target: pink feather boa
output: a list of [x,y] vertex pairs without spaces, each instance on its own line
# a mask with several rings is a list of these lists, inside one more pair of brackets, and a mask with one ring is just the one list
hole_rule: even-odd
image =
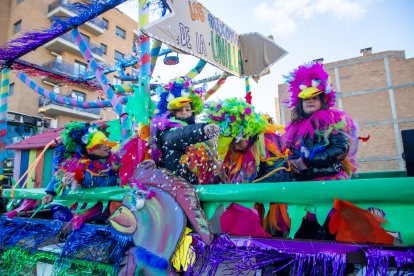
[[287,147],[299,149],[302,145],[302,141],[308,136],[312,138],[316,135],[325,135],[331,130],[334,134],[340,132],[348,137],[350,144],[350,148],[345,161],[343,163],[345,170],[349,176],[354,173],[356,173],[358,165],[355,159],[358,148],[358,128],[356,123],[349,115],[342,111],[335,109],[330,109],[326,110],[320,110],[311,115],[310,117],[294,123],[290,123],[287,127],[283,138]]
[[[308,118],[306,118],[298,122],[291,123],[287,126],[286,131],[284,137],[286,143],[289,147],[293,147],[299,148],[303,140],[306,136],[314,137],[316,132],[325,132],[332,128],[333,133],[341,132],[349,137],[353,141],[358,141],[357,126],[355,122],[349,115],[342,111],[335,109],[330,109],[326,110],[320,110],[314,113]],[[345,124],[341,125],[342,121]]]

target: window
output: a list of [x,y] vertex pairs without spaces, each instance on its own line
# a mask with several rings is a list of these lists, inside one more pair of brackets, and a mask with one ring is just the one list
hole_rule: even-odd
[[139,46],[137,42],[134,41],[132,44],[132,52],[135,54],[137,54],[139,50]]
[[16,3],[19,4],[25,1],[23,0],[16,0]]
[[19,33],[21,31],[22,25],[22,20],[17,21],[15,24],[14,22],[14,26],[13,33]]
[[81,34],[82,36],[87,43],[90,44],[90,37],[82,33]]
[[106,45],[102,43],[101,43],[100,47],[102,51],[102,54],[106,55],[107,53],[107,45]]
[[125,30],[124,30],[121,28],[117,26],[116,29],[116,35],[121,38],[124,39],[126,38],[126,34]]
[[60,94],[60,85],[54,85],[53,88],[53,92],[57,94]]
[[14,93],[14,83],[12,83],[9,85],[9,89],[8,96],[12,96]]
[[71,98],[78,101],[85,101],[86,99],[86,94],[82,92],[76,90],[72,90],[71,94]]
[[77,76],[85,74],[87,70],[87,64],[83,63],[79,61],[75,61],[74,70],[74,75]]
[[118,77],[114,76],[113,79],[112,84],[115,85],[121,85],[122,83],[121,79]]
[[109,21],[107,19],[103,18],[102,21],[103,21],[103,25],[104,29],[108,29],[109,27]]
[[119,60],[123,59],[124,58],[124,54],[123,54],[120,52],[116,50],[115,49],[114,59],[118,61]]

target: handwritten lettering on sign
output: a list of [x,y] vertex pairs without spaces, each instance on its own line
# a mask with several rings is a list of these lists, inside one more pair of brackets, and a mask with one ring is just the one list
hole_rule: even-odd
[[240,46],[239,35],[233,30],[212,14],[201,4],[197,1],[193,0],[165,0],[172,12],[151,25],[143,27],[144,33],[161,41],[171,46],[202,59],[219,68],[229,73],[237,76],[241,76],[243,71]]
[[207,52],[205,42],[203,35],[196,32],[196,38],[197,52],[202,55],[207,56]]
[[208,14],[208,20],[210,29],[211,47],[214,60],[228,68],[232,71],[236,72],[240,75],[244,74],[243,73],[243,68],[242,64],[241,51],[239,47],[238,35],[218,18],[213,16],[212,14]]
[[189,8],[191,16],[192,21],[201,20],[199,21],[204,22],[205,18],[204,14],[203,7],[200,3],[196,2],[188,1]]
[[190,43],[190,31],[189,27],[188,27],[181,23],[179,23],[180,31],[180,35],[178,39],[177,38],[177,43],[183,46],[189,48],[187,49],[192,49],[192,47]]

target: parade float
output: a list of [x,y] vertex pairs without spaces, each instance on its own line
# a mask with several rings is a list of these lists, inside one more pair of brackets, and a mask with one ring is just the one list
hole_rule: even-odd
[[[260,75],[287,53],[271,40],[257,33],[239,35],[197,1],[139,1],[139,40],[140,56],[127,58],[117,65],[121,69],[131,64],[140,63],[139,76],[123,76],[125,80],[136,80],[139,84],[111,85],[105,75],[110,70],[97,63],[76,27],[125,1],[121,0],[92,0],[85,4],[78,3],[67,6],[77,11],[77,16],[64,19],[56,18],[48,30],[28,32],[0,49],[0,58],[2,70],[2,97],[7,99],[8,77],[11,71],[34,91],[51,100],[82,108],[112,107],[119,116],[118,120],[99,124],[113,140],[119,141],[126,154],[119,187],[88,188],[56,197],[53,203],[59,206],[76,206],[75,215],[81,215],[97,204],[110,208],[117,202],[106,222],[81,224],[78,229],[72,229],[67,222],[51,219],[49,208],[41,203],[45,188],[53,176],[52,154],[61,130],[44,133],[10,147],[21,152],[16,157],[16,163],[26,170],[15,171],[14,188],[3,190],[3,197],[8,198],[8,212],[0,218],[0,273],[6,275],[36,274],[41,275],[163,275],[183,271],[189,275],[259,275],[283,271],[290,274],[341,275],[352,272],[349,268],[360,267],[365,275],[413,272],[414,222],[411,218],[414,213],[414,180],[402,172],[366,173],[349,180],[339,180],[253,184],[193,185],[163,169],[158,168],[139,150],[147,146],[148,130],[154,107],[149,92],[158,85],[151,82],[151,76],[163,42],[174,51],[184,52],[201,59],[186,75],[193,80],[208,62],[224,71],[216,84],[205,92],[206,99],[219,89],[229,75],[246,78],[246,99],[251,99],[249,77]],[[77,101],[46,90],[29,78],[29,74],[46,75],[62,79],[67,78],[20,60],[20,57],[70,30],[99,87],[106,94],[107,100],[92,102]],[[368,241],[352,242],[337,240],[295,239],[295,235],[308,217],[307,212],[315,214],[313,220],[323,224],[337,199],[351,202],[363,210],[373,209],[383,217],[376,222],[387,231],[395,234],[395,244],[373,244]],[[222,233],[218,222],[223,211],[234,203],[251,209],[258,202],[262,203],[266,212],[272,202],[287,203],[290,220],[290,234],[285,238],[234,236]],[[155,9],[160,10],[160,18],[148,25],[148,12]],[[66,80],[95,86],[86,75],[82,80]]]

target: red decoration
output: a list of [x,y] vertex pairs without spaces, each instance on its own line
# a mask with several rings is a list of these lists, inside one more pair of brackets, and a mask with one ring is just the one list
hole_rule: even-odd
[[125,152],[122,157],[120,162],[122,165],[119,170],[118,174],[121,182],[121,186],[123,187],[131,180],[132,174],[138,164],[143,161],[149,158],[148,151],[148,144],[145,140],[135,137],[125,144],[125,145],[121,150]]
[[245,97],[246,103],[251,104],[252,104],[252,98],[251,91],[249,91],[246,95]]
[[387,233],[381,226],[381,224],[387,221],[385,219],[366,210],[360,208],[347,201],[336,199],[335,198],[334,207],[336,211],[329,222],[329,230],[332,235],[336,233],[336,240],[343,242],[357,242],[361,243],[384,244],[392,245],[394,242],[394,237]]
[[368,137],[362,137],[360,136],[357,138],[363,142],[367,142],[370,138],[370,135],[366,136]]

